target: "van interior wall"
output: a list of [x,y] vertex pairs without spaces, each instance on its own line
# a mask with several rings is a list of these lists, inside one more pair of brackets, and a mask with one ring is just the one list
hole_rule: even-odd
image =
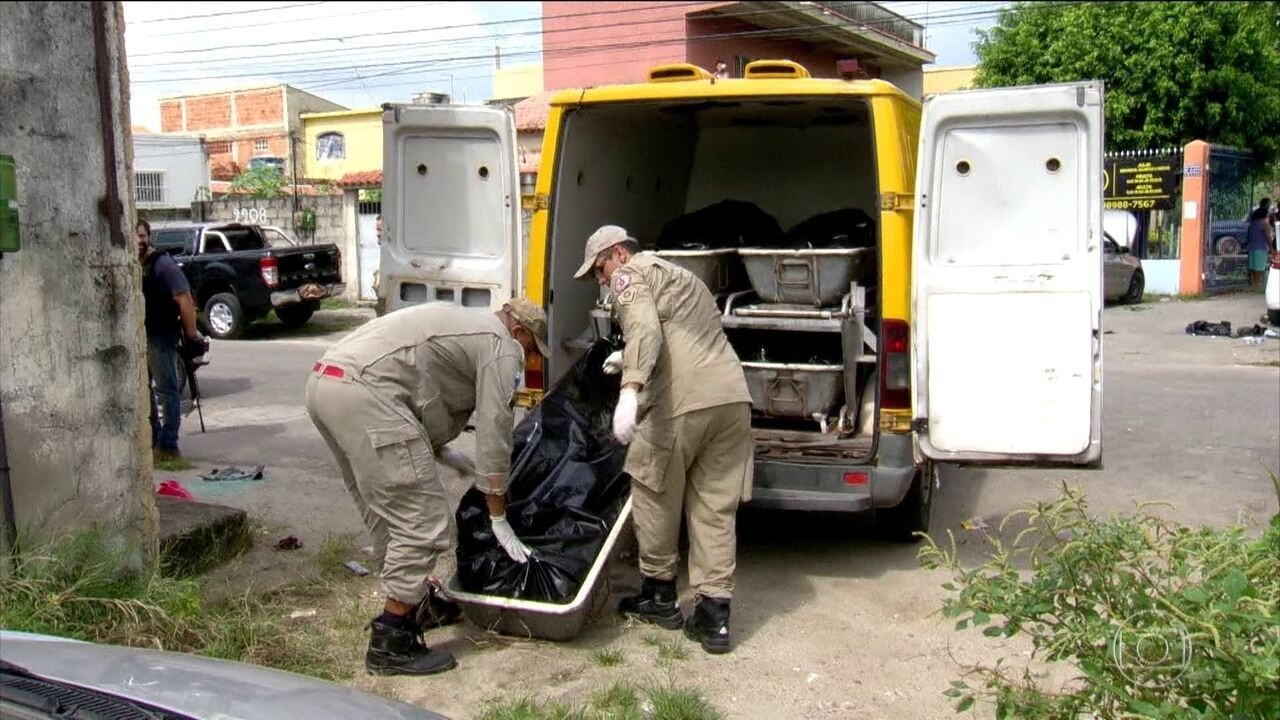
[[589,312],[601,295],[594,280],[574,281],[572,276],[582,261],[586,238],[602,224],[623,225],[642,245],[654,242],[664,225],[677,217],[727,199],[753,202],[777,219],[784,230],[816,214],[846,208],[861,208],[875,218],[876,173],[869,118],[863,101],[824,98],[781,105],[749,102],[689,112],[674,104],[634,104],[588,107],[567,111],[564,119],[553,198],[548,284],[555,291],[550,303],[549,330],[552,349],[548,378],[553,384],[581,353],[563,345],[589,328]]
[[759,126],[704,128],[699,135],[686,208],[690,212],[727,199],[752,202],[776,218],[784,230],[819,213],[855,206],[871,213],[875,195],[875,176],[870,135],[865,126],[826,125],[805,127]]

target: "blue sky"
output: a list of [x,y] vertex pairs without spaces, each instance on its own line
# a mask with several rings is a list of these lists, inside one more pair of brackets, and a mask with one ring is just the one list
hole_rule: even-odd
[[[540,54],[540,2],[314,2],[287,0],[283,2],[124,2],[134,124],[159,130],[159,98],[170,95],[285,82],[350,107],[373,107],[387,101],[407,101],[415,92],[451,92],[456,101],[481,102],[491,94],[494,46],[501,46],[504,66],[538,61]],[[929,2],[891,2],[884,5],[927,26],[926,45],[938,55],[937,65],[973,64],[972,30],[994,23],[994,10],[1005,3]]]

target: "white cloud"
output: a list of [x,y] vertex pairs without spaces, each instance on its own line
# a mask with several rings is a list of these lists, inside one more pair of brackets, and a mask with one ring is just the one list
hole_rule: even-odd
[[540,16],[540,2],[479,3],[447,2],[326,2],[301,4],[293,0],[286,2],[125,2],[126,46],[130,67],[133,123],[159,130],[159,98],[170,95],[285,82],[350,107],[372,107],[384,102],[407,100],[412,93],[426,90],[450,92],[458,99],[474,102],[486,99],[491,89],[493,44],[500,41],[505,63],[537,62],[540,52],[540,21],[512,22]]

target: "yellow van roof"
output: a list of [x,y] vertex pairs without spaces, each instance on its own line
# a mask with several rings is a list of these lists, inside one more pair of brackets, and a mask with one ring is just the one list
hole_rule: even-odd
[[747,79],[695,79],[676,81],[610,85],[562,90],[554,94],[550,103],[554,108],[583,104],[643,101],[686,100],[717,98],[757,98],[761,97],[841,95],[860,96],[894,96],[919,108],[920,103],[896,86],[883,80],[854,80],[799,78],[768,79],[764,78]]

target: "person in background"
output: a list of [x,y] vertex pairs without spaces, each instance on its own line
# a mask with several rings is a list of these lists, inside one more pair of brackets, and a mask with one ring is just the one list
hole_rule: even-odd
[[1250,217],[1247,233],[1246,250],[1248,254],[1249,288],[1254,289],[1260,288],[1268,268],[1270,253],[1276,249],[1275,236],[1275,229],[1271,220],[1270,206],[1271,198],[1262,198]]
[[[442,463],[463,472],[486,497],[496,541],[515,562],[528,562],[529,551],[506,520],[506,489],[511,457],[515,393],[522,381],[526,354],[546,352],[547,323],[543,308],[517,297],[492,314],[455,306],[425,305],[410,307],[374,319],[333,345],[313,367],[304,396],[308,414],[333,454],[348,489],[374,540],[375,554],[381,565],[381,592],[385,599],[384,611],[372,621],[365,668],[379,675],[429,675],[456,667],[455,657],[445,650],[428,647],[418,638],[424,630],[455,622],[460,613],[457,605],[440,597],[430,578],[442,553],[450,548],[454,510],[436,466]],[[462,433],[474,413],[477,462],[445,446]]]
[[[633,518],[639,549],[643,585],[638,595],[622,599],[620,613],[669,629],[681,628],[708,653],[726,653],[732,648],[729,624],[736,563],[736,512],[752,481],[751,400],[744,371],[723,330],[715,301],[705,284],[687,270],[639,251],[639,245],[621,226],[603,226],[587,240],[584,261],[574,277],[582,279],[592,274],[600,285],[609,287],[626,346],[605,361],[605,373],[620,374],[622,387],[613,420],[614,436],[629,447],[624,470],[632,477]],[[678,543],[682,517],[687,520],[690,541],[689,582],[696,595],[694,612],[685,620],[677,604]]]
[[208,342],[198,334],[197,313],[188,282],[172,257],[155,249],[151,244],[151,225],[145,220],[138,220],[135,229],[139,259],[143,268],[143,288],[150,388],[151,421],[154,461],[173,461],[181,458],[178,442],[181,417],[180,373],[186,371],[181,357],[194,358],[208,351]]

